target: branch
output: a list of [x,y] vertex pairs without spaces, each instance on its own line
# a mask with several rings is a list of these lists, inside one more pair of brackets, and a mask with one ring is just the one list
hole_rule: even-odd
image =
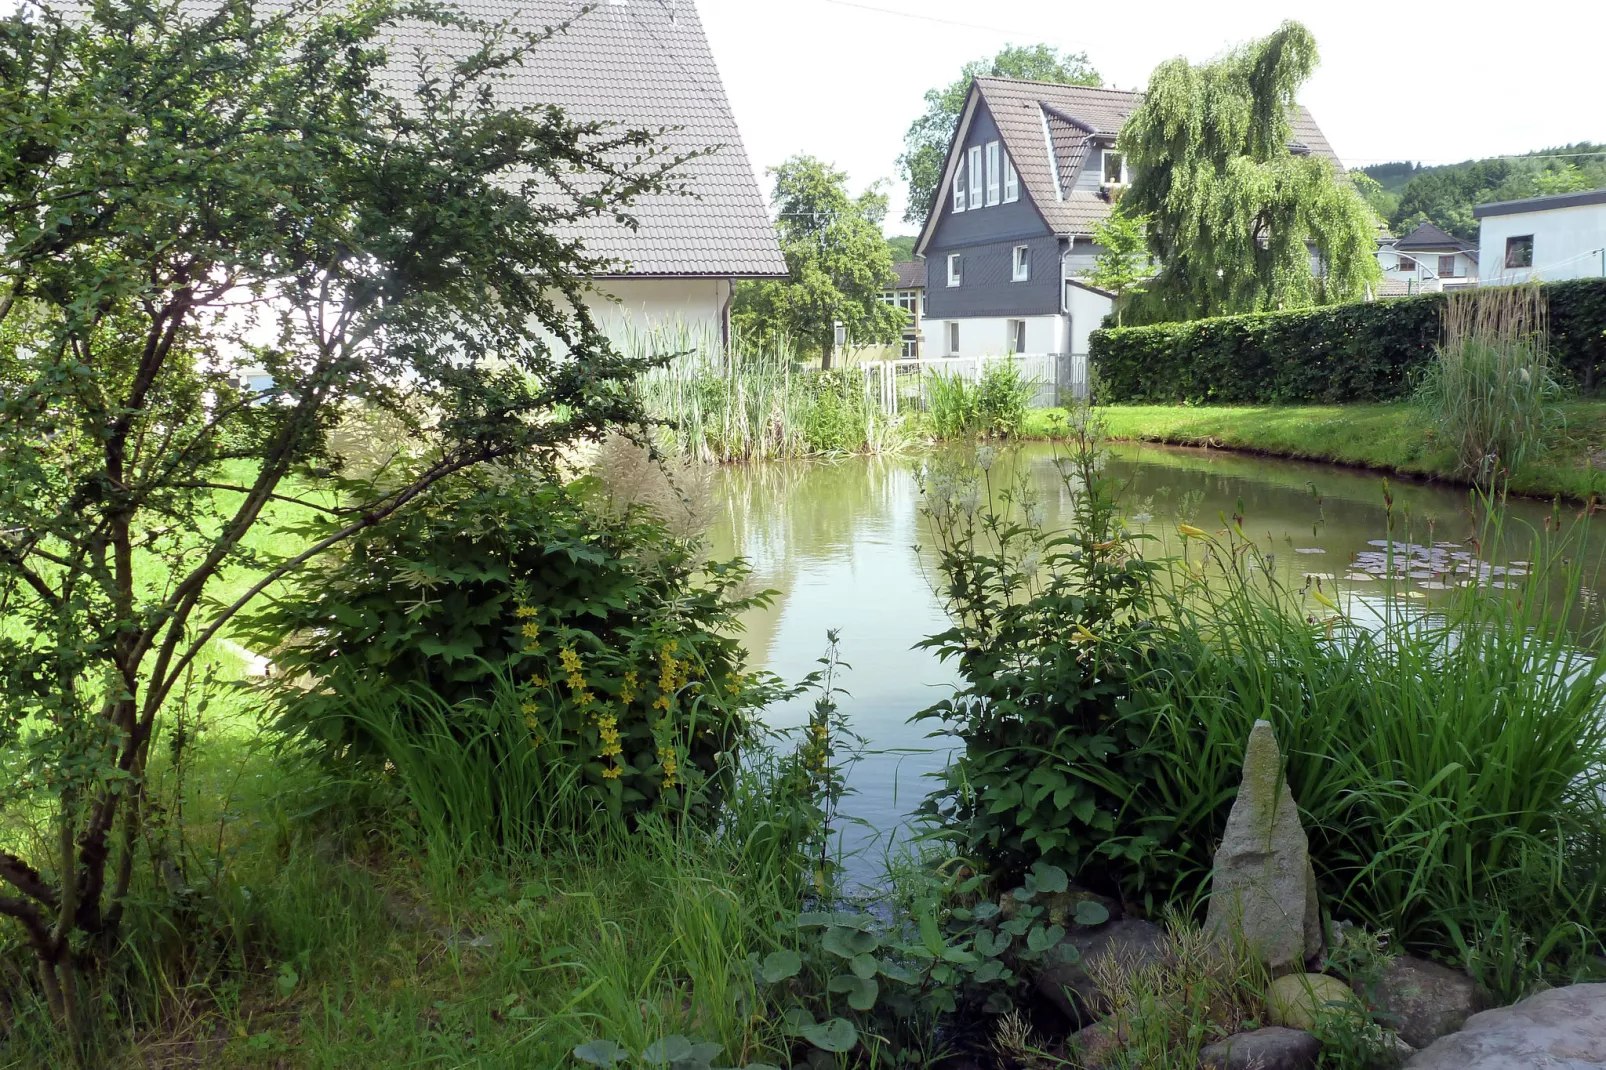
[[13,897],[0,897],[0,915],[7,915],[19,921],[27,931],[32,945],[41,956],[50,957],[53,949],[48,927],[37,906],[31,902]]
[[56,892],[40,874],[23,860],[7,852],[0,852],[0,877],[11,883],[26,895],[52,910],[56,909],[58,901]]
[[[335,515],[354,510],[350,507],[336,507],[315,503],[296,497],[270,492],[266,496],[269,500],[284,502]],[[249,495],[254,492],[254,488],[236,485],[206,481],[185,481],[167,484],[171,486],[189,489],[209,489],[226,491]]]
[[29,567],[24,558],[0,541],[0,561],[11,566],[53,609],[61,609],[61,598],[38,573]]

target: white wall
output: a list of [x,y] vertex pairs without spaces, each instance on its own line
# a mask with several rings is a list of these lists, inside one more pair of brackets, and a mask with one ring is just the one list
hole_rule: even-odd
[[[1009,325],[1014,319],[1024,319],[1026,324],[1026,354],[1056,353],[1063,351],[1065,332],[1064,316],[1051,315],[1030,317],[978,317],[948,320],[929,319],[924,322],[926,346],[923,353],[926,358],[957,356],[968,357],[1002,355],[1011,351],[1012,341]],[[953,353],[948,344],[948,324],[959,323],[959,352]]]
[[1113,309],[1113,300],[1077,286],[1067,287],[1070,321],[1071,343],[1070,352],[1077,354],[1087,354],[1089,350],[1089,337],[1092,332],[1100,328],[1104,319]]
[[716,347],[722,339],[724,313],[732,288],[730,279],[686,278],[682,279],[599,279],[594,282],[595,296],[589,304],[594,318],[605,333],[627,352],[651,333],[661,334],[661,344],[704,343]]
[[[1602,248],[1606,248],[1606,204],[1593,204],[1539,211],[1487,216],[1480,220],[1480,277],[1484,284],[1524,282],[1533,276],[1546,281],[1603,276]],[[1506,242],[1509,237],[1533,235],[1533,267],[1529,269],[1505,269]]]
[[[1434,291],[1440,288],[1441,281],[1438,271],[1438,259],[1440,255],[1452,255],[1447,251],[1443,254],[1436,252],[1401,252],[1391,247],[1382,247],[1377,252],[1377,257],[1387,279],[1415,282],[1419,290]],[[1451,285],[1470,283],[1478,278],[1478,264],[1464,252],[1454,252],[1455,268],[1453,276],[1443,276],[1443,281]],[[1398,264],[1401,257],[1408,257],[1416,261],[1417,267],[1407,270],[1400,270]]]

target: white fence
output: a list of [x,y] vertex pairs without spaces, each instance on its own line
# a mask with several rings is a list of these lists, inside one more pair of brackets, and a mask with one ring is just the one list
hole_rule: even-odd
[[1017,364],[1026,380],[1035,387],[1031,408],[1048,408],[1088,397],[1088,359],[1086,354],[1058,354],[1048,353],[969,357],[901,359],[863,364],[867,387],[878,394],[882,408],[892,414],[910,410],[923,411],[928,407],[928,386],[933,375],[979,383],[988,368],[1001,362]]

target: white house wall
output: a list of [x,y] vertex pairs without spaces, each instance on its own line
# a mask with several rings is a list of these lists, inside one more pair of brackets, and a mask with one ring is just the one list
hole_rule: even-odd
[[[1450,253],[1424,252],[1418,253],[1402,252],[1386,245],[1378,250],[1377,257],[1387,279],[1414,283],[1418,289],[1435,290],[1439,288],[1438,257]],[[1476,281],[1478,277],[1478,264],[1464,252],[1456,252],[1454,274],[1450,276],[1443,276],[1443,281],[1451,285],[1466,284]],[[1407,270],[1401,270],[1398,265],[1401,257],[1407,257],[1416,261],[1417,267]]]
[[[975,317],[953,320],[927,321],[925,357],[967,357],[1003,355],[1013,350],[1010,323],[1023,319],[1026,326],[1026,354],[1062,353],[1065,334],[1065,320],[1062,315],[1028,317]],[[956,352],[949,347],[949,325],[954,323],[959,325],[959,348]]]
[[675,351],[696,347],[716,350],[723,340],[725,316],[732,287],[731,280],[718,278],[679,278],[671,279],[599,279],[594,284],[595,296],[588,304],[600,328],[627,353],[649,345],[653,350],[671,346]]
[[1087,354],[1089,350],[1089,337],[1092,332],[1100,328],[1104,319],[1113,309],[1113,300],[1100,294],[1075,286],[1067,287],[1067,302],[1070,319],[1071,352],[1075,354]]
[[[1606,275],[1601,249],[1606,248],[1606,204],[1591,204],[1540,211],[1485,216],[1480,221],[1480,251],[1481,281],[1485,284],[1517,283],[1537,278],[1545,282]],[[1507,238],[1533,235],[1532,269],[1508,269],[1504,267]]]

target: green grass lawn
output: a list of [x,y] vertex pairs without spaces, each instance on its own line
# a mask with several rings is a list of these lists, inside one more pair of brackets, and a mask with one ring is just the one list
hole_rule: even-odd
[[[1428,414],[1408,403],[1315,406],[1109,406],[1100,410],[1111,439],[1233,449],[1370,468],[1421,477],[1458,481],[1454,449],[1441,440]],[[1606,400],[1563,403],[1557,430],[1541,455],[1513,474],[1510,488],[1513,492],[1548,497],[1558,494],[1583,501],[1592,494],[1606,495]],[[1063,418],[1063,409],[1036,410],[1030,415],[1027,432],[1032,437],[1052,437],[1055,418]]]

